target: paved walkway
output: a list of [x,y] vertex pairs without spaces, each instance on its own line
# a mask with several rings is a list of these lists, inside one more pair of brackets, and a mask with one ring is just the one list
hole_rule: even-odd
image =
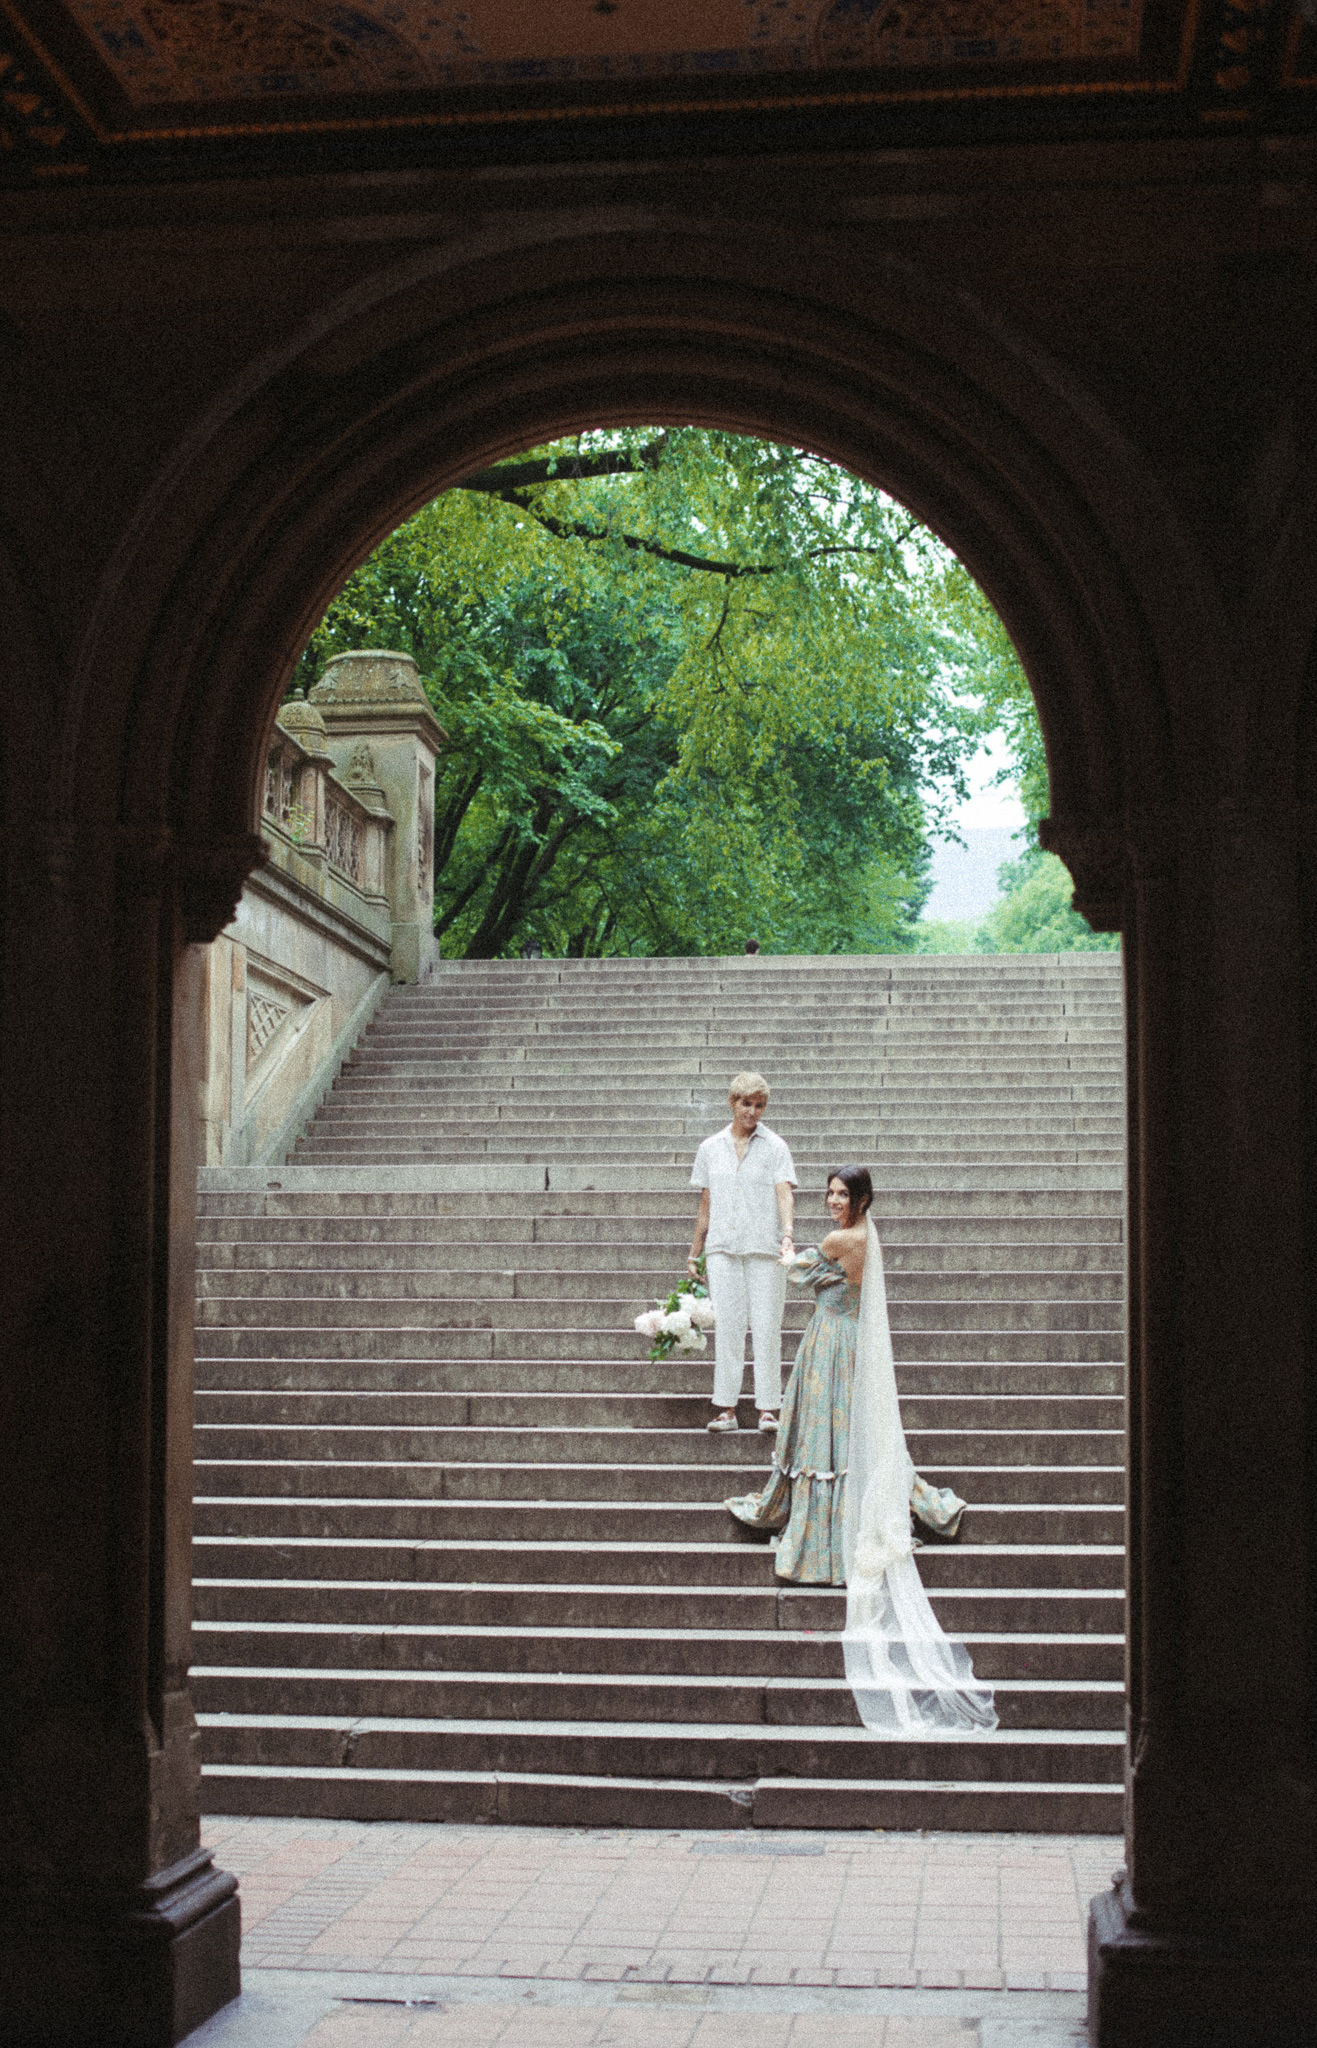
[[214,1819],[204,1832],[220,1863],[242,1878],[245,1997],[192,2038],[200,2048],[525,2048],[835,2048],[1005,2048],[1016,2042],[1051,2048],[1082,2041],[1083,1932],[1089,1898],[1108,1883],[1122,1848],[1113,1838],[868,1833],[666,1832]]

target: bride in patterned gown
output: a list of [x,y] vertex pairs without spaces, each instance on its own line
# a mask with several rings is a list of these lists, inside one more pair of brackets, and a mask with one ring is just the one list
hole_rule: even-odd
[[861,1718],[877,1732],[921,1735],[993,1728],[997,1722],[990,1691],[976,1683],[964,1647],[949,1642],[936,1621],[914,1564],[911,1523],[944,1540],[957,1534],[965,1505],[951,1490],[931,1487],[915,1473],[905,1443],[897,1399],[881,1250],[871,1218],[872,1184],[867,1168],[844,1167],[829,1175],[826,1200],[834,1226],[819,1249],[807,1248],[786,1262],[790,1280],[815,1292],[816,1308],[803,1337],[783,1402],[769,1481],[760,1493],[727,1500],[727,1508],[746,1527],[780,1531],[775,1566],[777,1577],[798,1583],[848,1585],[845,1661]]

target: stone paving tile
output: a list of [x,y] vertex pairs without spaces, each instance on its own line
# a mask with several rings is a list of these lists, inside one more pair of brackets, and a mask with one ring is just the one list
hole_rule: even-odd
[[[262,1967],[556,1982],[850,1988],[1083,1989],[1085,1920],[1090,1897],[1109,1883],[1121,1846],[1111,1839],[933,1834],[674,1832],[222,1819],[207,1823],[206,1843],[241,1878],[248,1961]],[[439,2022],[360,2009],[372,2033],[345,2033],[353,2014],[331,2015],[305,2045],[487,2041],[510,2048],[512,2017],[495,2022],[483,2001]],[[681,2020],[672,2039],[706,2048],[731,2048],[733,2014],[706,2014],[710,2034]],[[869,2043],[966,2041],[965,2033],[895,2034],[896,2019],[867,2019]],[[798,2013],[782,2039],[795,2048],[815,2038]],[[622,2034],[579,2033],[599,2048]],[[579,2016],[563,2022],[565,2041],[586,2024]]]

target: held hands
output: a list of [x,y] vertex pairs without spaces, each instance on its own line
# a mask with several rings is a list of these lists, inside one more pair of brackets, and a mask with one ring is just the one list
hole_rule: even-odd
[[786,1266],[791,1264],[795,1256],[794,1238],[790,1231],[782,1233],[780,1244],[780,1263]]

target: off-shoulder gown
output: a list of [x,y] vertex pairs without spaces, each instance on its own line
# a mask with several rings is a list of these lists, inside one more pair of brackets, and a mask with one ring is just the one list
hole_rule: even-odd
[[[760,1493],[727,1500],[726,1505],[737,1520],[753,1528],[781,1532],[776,1555],[776,1576],[798,1583],[844,1585],[843,1544],[850,1419],[861,1290],[849,1283],[842,1268],[812,1247],[798,1253],[787,1270],[792,1283],[813,1290],[816,1305],[797,1352],[783,1402],[769,1481]],[[956,1536],[965,1505],[950,1489],[934,1488],[916,1475],[910,1493],[910,1509],[919,1528],[945,1540]]]

